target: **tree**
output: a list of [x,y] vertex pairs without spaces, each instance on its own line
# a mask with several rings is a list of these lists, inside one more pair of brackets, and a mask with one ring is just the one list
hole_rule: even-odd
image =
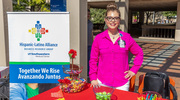
[[145,12],[146,16],[146,26],[148,24],[148,20],[153,13],[149,11]]
[[167,17],[169,19],[173,17],[177,16],[177,11],[164,11],[163,10],[162,15]]
[[50,11],[50,4],[46,3],[46,0],[13,0],[13,10],[16,11]]
[[93,23],[94,24],[100,23],[104,23],[105,14],[106,10],[104,9],[90,8],[91,16],[91,20]]
[[26,7],[28,6],[28,1],[24,0],[13,0],[13,11],[26,11]]

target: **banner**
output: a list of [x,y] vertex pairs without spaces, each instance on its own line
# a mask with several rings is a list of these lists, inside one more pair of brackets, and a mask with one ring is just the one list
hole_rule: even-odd
[[66,12],[66,0],[51,0],[50,4],[50,8],[51,12]]
[[9,54],[10,56],[9,61],[10,67],[10,83],[58,83],[58,79],[62,78],[69,75],[63,73],[63,69],[62,66],[65,65],[70,64],[70,60],[69,57],[68,52],[70,49],[69,25],[69,13],[67,12],[8,12],[8,16],[9,46]]

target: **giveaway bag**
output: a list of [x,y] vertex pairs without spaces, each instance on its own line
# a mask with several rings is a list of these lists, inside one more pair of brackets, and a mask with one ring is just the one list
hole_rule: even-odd
[[177,94],[175,88],[170,84],[168,75],[164,74],[166,73],[156,72],[147,72],[144,79],[144,90],[142,91],[154,91],[159,93],[159,95],[160,93],[162,97],[168,99],[170,98],[170,87],[173,93],[173,100],[177,100]]

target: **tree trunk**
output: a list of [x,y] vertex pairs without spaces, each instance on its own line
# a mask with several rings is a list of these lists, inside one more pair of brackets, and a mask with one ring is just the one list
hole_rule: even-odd
[[35,6],[31,6],[31,11],[35,11]]

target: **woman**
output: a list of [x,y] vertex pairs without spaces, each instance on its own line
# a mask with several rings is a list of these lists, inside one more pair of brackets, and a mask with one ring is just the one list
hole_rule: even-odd
[[[106,16],[104,20],[107,25],[108,29],[101,33],[96,36],[92,45],[90,60],[89,62],[90,66],[90,71],[89,73],[91,84],[94,88],[95,87],[101,84],[116,87],[116,89],[118,89],[128,91],[129,89],[129,81],[138,71],[143,61],[143,52],[141,48],[129,34],[119,30],[118,27],[120,24],[120,12],[115,4],[109,4],[108,6],[107,4],[107,9]],[[128,53],[129,51],[134,55],[136,56],[134,60],[134,64],[132,68],[129,70],[128,59]]]

